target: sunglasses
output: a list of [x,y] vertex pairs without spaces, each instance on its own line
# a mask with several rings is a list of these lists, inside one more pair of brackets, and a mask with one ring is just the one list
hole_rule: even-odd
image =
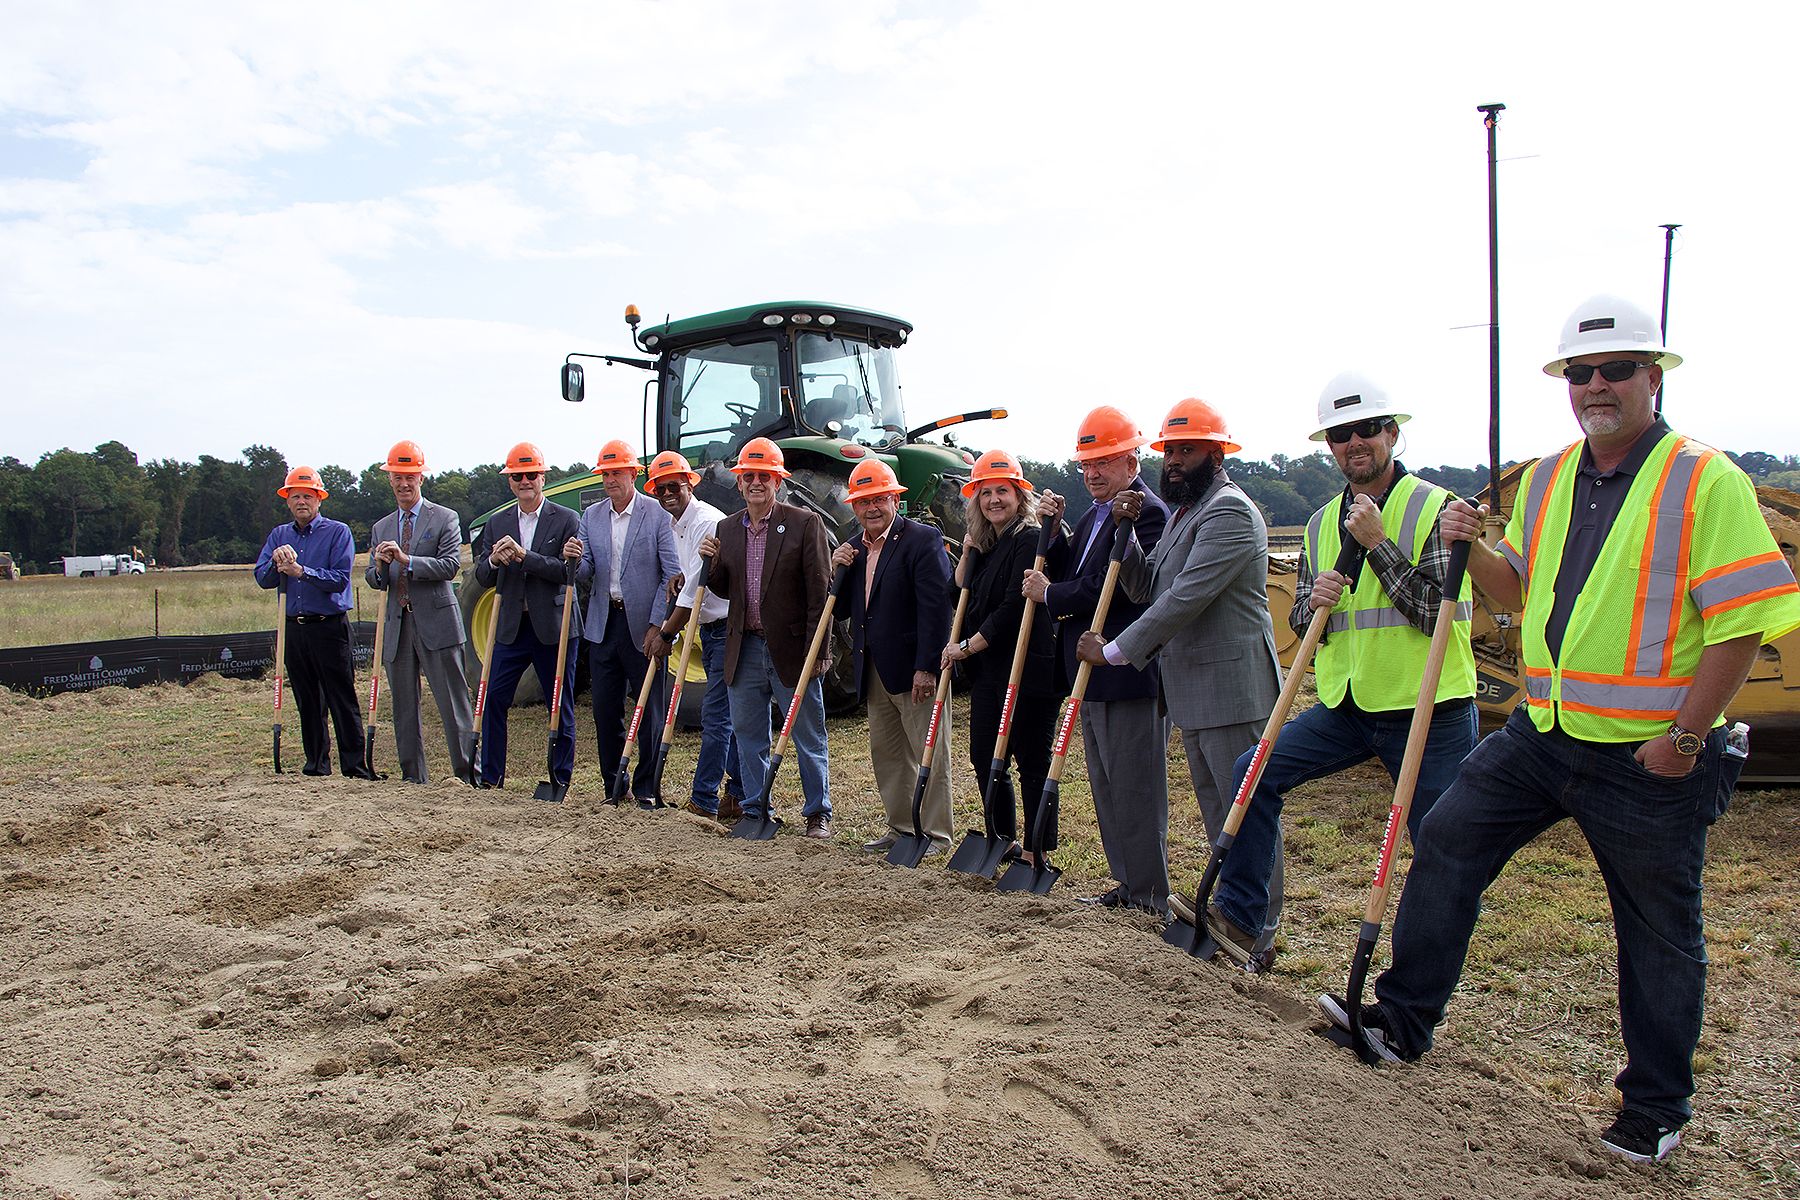
[[1648,368],[1651,364],[1633,360],[1616,360],[1597,365],[1569,364],[1561,372],[1570,383],[1579,386],[1588,384],[1597,369],[1603,379],[1609,382],[1621,382],[1627,380],[1641,368]]
[[1366,440],[1376,438],[1390,423],[1387,417],[1375,417],[1358,422],[1332,427],[1326,432],[1330,442],[1339,445],[1347,444],[1355,436]]
[[530,482],[539,480],[542,476],[542,472],[514,472],[511,476],[513,480]]

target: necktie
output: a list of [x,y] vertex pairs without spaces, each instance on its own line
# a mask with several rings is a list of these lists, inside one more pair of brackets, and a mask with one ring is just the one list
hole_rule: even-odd
[[[403,565],[396,579],[395,589],[401,606],[405,608],[410,602],[410,589],[407,568]],[[412,512],[406,511],[401,514],[402,518],[400,548],[403,553],[410,554],[410,547],[412,532]]]

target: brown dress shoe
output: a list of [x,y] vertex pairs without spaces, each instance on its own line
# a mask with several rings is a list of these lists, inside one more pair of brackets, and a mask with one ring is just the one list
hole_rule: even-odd
[[805,837],[823,840],[830,840],[832,835],[829,818],[823,814],[815,814],[806,818]]
[[708,820],[715,820],[719,819],[720,814],[708,811],[700,806],[690,798],[681,805],[683,811],[699,816]]
[[740,799],[728,794],[720,802],[717,817],[721,822],[735,822],[743,816],[743,811]]

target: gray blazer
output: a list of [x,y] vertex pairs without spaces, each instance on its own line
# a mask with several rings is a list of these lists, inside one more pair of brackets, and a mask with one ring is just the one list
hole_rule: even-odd
[[[418,641],[427,650],[441,650],[462,645],[466,637],[452,582],[460,572],[462,540],[459,517],[455,511],[422,498],[410,545],[409,593]],[[383,663],[392,663],[398,650],[401,611],[392,580],[408,570],[402,564],[371,561],[364,578],[370,587],[388,592],[382,613],[387,626],[383,646]],[[372,546],[388,540],[400,542],[401,518],[396,509],[378,520],[372,528]]]
[[[682,572],[669,514],[653,498],[635,492],[631,503],[620,582],[632,646],[641,646],[650,623],[664,621],[669,609],[666,582]],[[584,548],[576,574],[577,583],[591,585],[592,591],[581,636],[593,644],[603,641],[610,616],[610,583],[612,564],[611,500],[603,500],[586,508],[580,520],[580,535]]]
[[1121,565],[1120,586],[1130,598],[1150,606],[1114,640],[1132,664],[1141,667],[1154,658],[1160,663],[1162,703],[1176,727],[1196,729],[1266,721],[1279,692],[1278,662],[1266,596],[1267,532],[1259,510],[1221,469],[1202,501],[1171,518],[1160,541],[1147,558],[1134,542]]

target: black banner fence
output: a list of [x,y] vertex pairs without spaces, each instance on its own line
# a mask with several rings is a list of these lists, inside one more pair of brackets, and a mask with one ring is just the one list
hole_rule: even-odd
[[[161,683],[187,683],[203,673],[235,678],[262,678],[273,663],[275,636],[273,630],[234,634],[145,637],[0,650],[0,685],[38,695],[120,686],[135,687]],[[367,669],[372,661],[375,624],[371,621],[352,622],[353,654],[358,669]]]

